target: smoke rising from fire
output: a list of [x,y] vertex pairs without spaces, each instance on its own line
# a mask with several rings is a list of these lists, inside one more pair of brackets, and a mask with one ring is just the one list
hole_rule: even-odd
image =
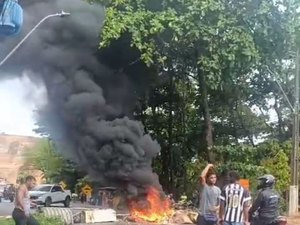
[[[65,18],[53,18],[43,24],[1,70],[11,74],[19,74],[23,71],[31,70],[26,74],[36,81],[45,84],[47,91],[47,105],[40,110],[38,117],[38,122],[41,132],[48,134],[56,142],[59,149],[64,155],[78,163],[81,169],[86,171],[93,180],[98,181],[103,185],[113,185],[126,187],[130,194],[135,195],[148,186],[155,186],[160,188],[157,175],[152,172],[151,161],[160,152],[160,146],[146,133],[141,123],[122,116],[127,113],[127,106],[132,100],[132,85],[125,75],[113,71],[100,63],[97,54],[98,34],[104,19],[103,9],[78,0],[66,0],[36,1],[24,1],[25,23],[24,34],[34,26],[40,19],[49,14],[58,12],[62,9],[72,13],[71,17]],[[0,40],[0,58],[4,57],[17,42],[17,38],[8,40]]]

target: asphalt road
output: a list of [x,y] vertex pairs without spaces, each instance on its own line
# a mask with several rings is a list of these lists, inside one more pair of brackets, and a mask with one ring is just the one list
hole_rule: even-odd
[[0,204],[0,216],[10,216],[12,212],[14,207],[14,203],[10,203],[12,202],[2,200],[2,202]]
[[[0,204],[0,217],[10,217],[12,212],[14,208],[14,203],[12,203],[8,201],[3,201],[2,199],[2,202]],[[73,208],[75,212],[76,210],[76,208],[80,208],[82,207],[87,208],[91,208],[95,207],[87,204],[84,205],[80,203],[72,203],[71,205],[71,209]],[[110,223],[95,223],[92,225],[128,225],[128,223],[125,224],[124,222],[112,222]],[[63,207],[63,204],[55,204],[57,205],[52,205],[52,207]],[[77,224],[80,225],[87,225],[85,224]]]
[[[14,208],[14,203],[12,203],[9,201],[2,200],[2,202],[0,204],[0,217],[12,216],[11,215],[11,214]],[[75,203],[75,204],[73,203],[71,208],[74,207],[82,207],[82,205],[80,204]],[[63,207],[63,204],[53,204],[55,205],[51,205],[54,207]],[[34,213],[34,210],[33,211]]]

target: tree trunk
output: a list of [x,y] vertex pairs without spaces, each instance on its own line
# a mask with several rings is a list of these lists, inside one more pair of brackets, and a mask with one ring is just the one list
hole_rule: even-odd
[[255,145],[253,137],[245,125],[243,119],[240,114],[239,109],[239,104],[240,103],[236,102],[237,106],[236,104],[236,109],[237,115],[239,119],[239,121],[241,125],[241,127],[244,131],[250,143],[254,148],[255,146]]
[[213,127],[211,119],[210,110],[208,100],[208,94],[207,85],[204,74],[203,73],[200,69],[198,69],[198,73],[199,91],[201,98],[202,107],[200,109],[200,115],[204,117],[205,131],[205,146],[209,162],[214,163],[215,161],[215,156],[213,150]]
[[[146,116],[145,112],[147,108],[147,104],[146,102],[147,100],[146,93],[140,101],[139,104],[140,104],[139,107],[140,105],[139,110],[139,118],[140,116],[139,120],[143,123],[142,124],[146,125]],[[147,131],[146,128],[148,126],[145,126],[145,131]]]
[[278,128],[278,134],[276,135],[280,141],[283,141],[284,139],[283,130],[283,126],[282,113],[280,108],[278,104],[278,99],[276,96],[275,99],[274,109],[277,115],[278,119],[278,125],[277,130]]
[[170,189],[173,193],[174,189],[174,156],[172,147],[173,145],[173,111],[174,93],[174,83],[173,72],[171,71],[172,74],[170,74],[169,83],[169,103],[168,122],[168,150],[170,158],[169,171],[170,185]]
[[235,113],[237,110],[237,101],[233,102],[235,103],[228,104],[232,107],[230,107],[230,111],[232,115],[233,119],[234,132],[234,136],[235,144],[238,145],[239,143],[238,139],[237,124],[237,119]]
[[[182,147],[185,147],[189,152],[189,146],[187,138],[187,131],[186,126],[187,128],[186,111],[186,104],[187,100],[186,97],[186,93],[184,92],[182,97],[183,101],[181,103],[181,111],[182,109],[181,116],[181,121],[182,125],[183,145]],[[188,182],[187,177],[187,172],[186,165],[183,171],[183,191],[186,192],[187,190],[187,186]]]
[[[163,185],[161,186],[167,187],[167,186],[169,183],[168,169],[169,165],[169,157],[168,148],[163,144],[165,143],[161,142],[161,150],[160,154],[159,159],[161,166],[161,170],[159,174],[160,176],[160,183]],[[160,133],[160,129],[159,129],[158,125],[155,120],[156,120],[157,116],[156,115],[156,109],[153,105],[151,108],[153,119],[152,123],[156,125],[154,128],[155,133],[158,134]]]

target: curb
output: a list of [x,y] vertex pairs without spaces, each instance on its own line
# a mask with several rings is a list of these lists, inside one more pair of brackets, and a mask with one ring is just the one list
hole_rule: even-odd
[[9,219],[13,218],[11,217],[13,216],[0,216],[0,218]]

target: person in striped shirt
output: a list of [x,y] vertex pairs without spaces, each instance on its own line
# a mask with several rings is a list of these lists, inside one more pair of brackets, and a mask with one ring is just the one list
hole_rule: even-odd
[[249,224],[248,219],[248,215],[250,204],[251,197],[249,192],[243,187],[239,183],[240,178],[238,173],[235,171],[230,171],[228,174],[229,184],[225,186],[222,190],[220,197],[221,202],[220,205],[220,221],[225,225],[244,225]]

